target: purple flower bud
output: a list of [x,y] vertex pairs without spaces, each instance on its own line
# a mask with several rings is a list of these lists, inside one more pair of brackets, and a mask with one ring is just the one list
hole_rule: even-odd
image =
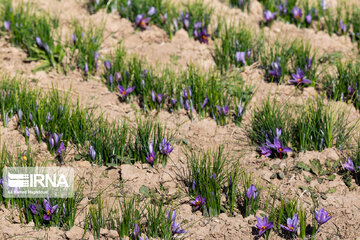
[[235,59],[237,63],[243,63],[241,64],[246,65],[245,56],[245,52],[236,52],[235,55]]
[[202,102],[201,109],[203,109],[205,107],[208,102],[209,99],[207,94],[206,96],[203,103]]
[[26,135],[28,139],[30,136],[30,132],[27,126],[26,129]]
[[33,121],[33,117],[31,113],[29,115],[29,119],[32,124]]
[[111,73],[109,76],[109,84],[111,88],[113,84],[113,77]]
[[95,160],[96,154],[95,150],[94,150],[93,146],[90,146],[89,149],[89,153],[93,161]]
[[165,24],[167,20],[168,15],[167,14],[166,12],[164,15],[161,15],[162,24]]
[[49,144],[51,150],[54,146],[55,144],[55,142],[53,136],[54,135],[50,135],[49,140]]
[[34,131],[37,137],[39,137],[39,129],[37,125],[34,127]]
[[171,100],[172,102],[172,104],[174,107],[177,102],[177,99],[173,98]]
[[153,6],[149,8],[148,13],[149,16],[153,16],[157,11],[155,7],[154,8]]
[[120,82],[122,78],[120,73],[118,72],[116,72],[115,75],[115,80],[116,82]]
[[10,21],[4,21],[4,27],[6,31],[10,31]]
[[264,22],[267,23],[268,23],[275,19],[277,13],[275,13],[277,12],[273,13],[269,10],[265,10],[267,11],[264,11]]
[[345,24],[343,24],[342,20],[339,20],[339,22],[340,28],[342,33],[345,33],[346,32],[346,28],[347,28]]
[[64,142],[61,142],[59,148],[57,149],[57,153],[60,157],[63,151],[64,153],[65,151],[65,147],[63,143]]
[[77,38],[75,34],[76,33],[72,33],[72,41],[75,46],[77,39]]
[[300,9],[295,6],[294,7],[292,11],[293,17],[297,20],[299,20],[302,16],[302,10]]
[[89,72],[89,70],[88,63],[85,63],[84,68],[85,77],[86,76],[88,76]]
[[158,93],[156,99],[158,104],[160,105],[163,99],[163,95],[159,93],[159,95]]
[[106,61],[105,60],[104,65],[107,70],[110,70],[111,68],[111,62],[110,61]]
[[37,44],[39,48],[43,48],[43,44],[40,37],[36,37],[35,39]]
[[312,15],[309,13],[305,18],[306,23],[309,25],[311,24],[312,20]]
[[20,122],[22,119],[23,114],[20,108],[18,111],[18,116]]
[[329,213],[324,210],[324,208],[319,209],[321,210],[315,210],[315,218],[320,225],[322,225],[331,219],[332,217]]
[[151,94],[152,98],[152,100],[155,104],[156,99],[156,95],[154,90],[152,90],[152,96]]

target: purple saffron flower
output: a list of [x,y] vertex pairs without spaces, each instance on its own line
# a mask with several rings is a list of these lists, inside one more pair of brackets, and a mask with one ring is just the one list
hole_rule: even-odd
[[150,152],[148,156],[146,157],[146,161],[151,164],[153,164],[155,159],[155,151],[153,149],[153,143],[152,141],[149,145],[149,152]]
[[122,78],[120,73],[118,72],[116,72],[115,75],[115,80],[116,82],[120,82]]
[[327,4],[326,0],[322,0],[320,4],[322,8],[323,12],[324,11],[327,9]]
[[139,226],[136,222],[135,225],[134,230],[134,234],[137,238],[139,235]]
[[339,20],[339,25],[342,32],[343,33],[345,33],[347,28],[345,24],[343,24],[342,20]]
[[46,120],[46,124],[47,123],[53,120],[53,115],[52,117],[49,111],[47,114]]
[[329,213],[324,210],[324,208],[319,209],[321,210],[315,210],[315,218],[320,225],[322,225],[331,219],[332,217]]
[[236,52],[235,55],[235,59],[237,63],[243,63],[241,64],[246,65],[245,56],[245,52]]
[[75,33],[72,33],[72,41],[75,46],[77,39],[77,38]]
[[183,23],[184,26],[186,30],[188,30],[190,22],[189,19],[189,13],[186,13],[184,17],[184,14],[181,10],[180,15],[180,19]]
[[111,68],[111,62],[110,61],[106,61],[105,60],[104,65],[107,70],[110,70]]
[[204,205],[205,205],[205,201],[206,199],[205,197],[203,198],[199,195],[198,194],[195,200],[191,200],[190,203],[194,208],[195,211],[199,209]]
[[88,76],[89,72],[89,70],[88,63],[85,63],[84,68],[84,72],[85,76]]
[[145,238],[143,238],[139,236],[139,240],[148,240],[148,237],[146,235]]
[[51,204],[49,200],[43,199],[43,203],[45,210],[45,214],[43,215],[43,219],[47,221],[50,221],[52,214],[57,210],[58,206],[57,204],[53,206]]
[[355,172],[355,167],[353,162],[349,157],[347,161],[347,162],[343,164],[344,168],[348,170],[348,171]]
[[303,71],[298,68],[297,67],[297,71],[295,75],[294,73],[291,74],[292,78],[292,79],[289,80],[289,83],[298,84],[298,85],[301,84],[310,84],[311,82],[310,80],[305,78],[305,75]]
[[278,13],[274,12],[273,14],[270,10],[265,10],[263,14],[264,20],[265,23],[269,23],[270,22],[276,18],[276,14]]
[[39,137],[39,127],[37,125],[34,127],[34,131],[37,137]]
[[222,107],[221,107],[217,105],[216,106],[216,107],[218,111],[218,112],[220,115],[224,115],[224,116],[228,114],[229,110],[229,107],[227,105]]
[[157,93],[156,100],[159,105],[161,105],[163,99],[163,95],[159,93],[158,95]]
[[194,25],[194,29],[200,29],[202,26],[202,22],[198,21],[200,22],[195,22]]
[[32,124],[33,121],[33,117],[31,113],[29,113],[29,119]]
[[34,204],[30,204],[29,207],[29,208],[32,213],[32,214],[37,215],[38,215],[38,214],[41,209],[41,207],[38,201]]
[[208,44],[209,42],[209,40],[210,34],[208,34],[207,29],[206,27],[203,27],[201,31],[199,29],[195,29],[194,31],[194,35],[201,43],[205,43]]
[[165,24],[167,20],[168,15],[167,14],[166,12],[164,15],[160,15],[162,23],[163,24]]
[[148,11],[148,15],[150,16],[154,15],[157,11],[155,7],[151,6],[153,7],[150,7]]
[[302,10],[295,6],[294,7],[292,11],[293,17],[297,20],[299,20],[302,16]]
[[249,185],[251,186],[247,189],[246,195],[249,200],[253,200],[257,197],[259,193],[257,188],[253,185]]
[[139,15],[138,14],[136,18],[136,22],[135,22],[137,27],[139,27],[143,29],[148,29],[150,28],[146,25],[150,22],[151,18],[145,18],[145,14],[140,14]]
[[180,227],[180,223],[176,224],[176,223],[175,219],[172,223],[171,228],[172,229],[172,233],[173,235],[178,234],[182,234],[186,233],[186,231]]
[[247,53],[247,57],[250,58],[251,56],[251,49],[248,49]]
[[25,132],[25,133],[28,139],[30,136],[30,132],[27,126]]
[[266,216],[265,215],[264,219],[259,218],[261,217],[256,217],[257,219],[257,224],[256,226],[259,230],[259,235],[260,235],[264,234],[267,230],[271,229],[274,225],[274,223],[273,222],[269,222]]
[[51,150],[55,145],[55,142],[52,133],[49,137],[49,144]]
[[280,154],[280,158],[282,158],[282,154],[284,153],[291,152],[292,150],[291,148],[284,146],[283,145],[279,139],[277,138],[274,139],[274,143],[275,144],[271,145],[274,149],[276,149],[279,154]]
[[280,223],[280,227],[290,232],[296,232],[298,227],[299,219],[297,214],[294,214],[293,218],[291,219],[292,218],[287,218],[287,224],[286,226],[281,224]]
[[184,109],[187,111],[190,109],[189,100],[187,99],[185,99],[184,104]]
[[190,99],[192,96],[192,92],[190,86],[189,88],[185,88],[183,94],[184,99]]
[[93,147],[92,144],[89,148],[89,153],[93,161],[94,161],[96,156],[96,152]]
[[18,110],[18,116],[20,122],[22,119],[23,114],[21,109]]
[[275,62],[274,62],[271,64],[272,68],[273,69],[269,70],[269,73],[272,78],[280,79],[279,78],[281,77],[282,73],[282,71],[280,65],[278,61],[277,61]]
[[127,88],[126,90],[120,85],[118,85],[118,88],[122,97],[127,97],[127,95],[131,93],[135,88],[135,86]]
[[287,13],[287,2],[284,3],[286,4],[282,4],[282,3],[276,7],[278,8],[278,9],[281,14],[286,15]]
[[37,44],[39,48],[43,48],[43,44],[40,37],[36,37],[35,40],[36,40],[36,44]]
[[52,135],[52,136],[54,140],[55,145],[58,145],[59,140],[59,136],[55,133],[53,134]]
[[113,77],[111,73],[109,76],[109,84],[111,88],[113,84]]
[[272,153],[271,149],[268,147],[264,145],[261,146],[263,147],[259,147],[260,151],[261,151],[261,155],[266,157],[270,157]]
[[159,149],[160,153],[164,155],[168,155],[173,151],[173,147],[171,146],[170,142],[168,142],[164,137],[161,143],[160,142]]
[[173,210],[173,211],[170,209],[169,208],[168,215],[168,221],[171,222],[175,221],[176,217],[176,210]]
[[205,107],[208,102],[209,99],[207,94],[206,96],[203,103],[202,102],[201,109],[203,109]]
[[309,13],[305,18],[306,23],[309,25],[311,24],[312,20],[312,15]]
[[176,102],[177,104],[177,99],[173,98],[171,100],[173,106],[175,106]]
[[151,93],[152,99],[152,100],[155,104],[156,98],[156,94],[154,90],[152,90],[152,95]]
[[10,21],[4,21],[4,27],[6,31],[10,31]]
[[313,62],[312,58],[305,58],[306,63],[305,67],[305,71],[309,71],[311,69],[312,65],[312,60]]
[[60,157],[62,154],[62,152],[65,152],[65,147],[63,143],[64,142],[61,142],[59,148],[57,149],[57,153]]

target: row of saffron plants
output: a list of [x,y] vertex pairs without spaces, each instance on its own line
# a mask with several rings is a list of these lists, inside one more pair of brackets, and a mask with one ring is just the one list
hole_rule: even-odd
[[160,74],[150,68],[144,68],[145,64],[136,57],[128,58],[126,56],[125,50],[120,46],[113,55],[109,56],[104,63],[105,67],[104,80],[110,91],[114,91],[118,92],[122,101],[130,102],[134,99],[130,95],[137,95],[139,104],[145,111],[165,109],[171,112],[181,109],[185,109],[189,117],[193,120],[195,111],[198,112],[200,119],[209,116],[219,123],[223,125],[228,122],[229,116],[235,123],[240,124],[249,102],[253,94],[254,87],[245,84],[239,76],[234,76],[224,77],[212,72],[203,75],[197,68],[191,66],[181,73],[176,73],[168,69],[166,69]]
[[296,0],[286,1],[261,0],[260,2],[265,6],[263,23],[269,26],[274,19],[279,18],[287,22],[291,22],[299,27],[308,28],[314,28],[318,30],[325,30],[330,34],[345,35],[349,34],[353,41],[359,41],[360,37],[360,30],[359,26],[360,18],[360,8],[353,4],[347,4],[346,1],[342,1],[335,9],[328,4],[326,0],[320,0],[316,3],[311,5],[308,0],[302,1],[301,2]]
[[[34,222],[36,228],[40,228],[44,226],[54,226],[64,228],[68,230],[74,225],[76,214],[77,216],[78,205],[83,197],[82,190],[82,185],[80,184],[76,190],[75,188],[75,196],[72,198],[63,198],[59,199],[55,198],[36,199],[36,198],[4,198],[1,194],[0,199],[0,205],[4,204],[5,207],[9,208],[18,209],[21,223],[25,223]],[[4,188],[9,188],[6,183],[7,179],[4,179],[2,175],[4,167],[31,167],[40,166],[33,160],[37,157],[31,151],[29,145],[27,151],[23,153],[19,153],[15,156],[8,152],[5,145],[2,148],[0,155],[0,191],[3,192]],[[19,191],[22,189],[14,189],[15,197],[16,197],[16,190]]]
[[[292,200],[286,199],[278,192],[271,189],[267,189],[259,183],[255,183],[254,179],[252,175],[240,170],[236,163],[227,168],[224,163],[229,161],[223,153],[223,149],[219,148],[217,151],[198,154],[191,150],[187,154],[189,172],[184,181],[188,188],[188,192],[193,199],[189,203],[193,207],[193,211],[202,211],[205,216],[217,216],[222,212],[227,212],[233,214],[240,212],[244,217],[257,214],[257,210],[261,209],[268,213],[268,217],[263,216],[263,218],[257,217],[258,221],[256,226],[259,230],[258,234],[262,236],[265,232],[267,237],[269,237],[269,230],[274,228],[278,235],[286,237],[292,237],[299,236],[303,238],[307,237],[309,234],[314,237],[318,231],[319,227],[331,218],[323,209],[317,210],[312,213],[314,220],[313,229],[311,233],[307,233],[307,214],[299,201],[295,199]],[[222,200],[224,194],[226,201]],[[280,204],[277,200],[280,199]]]
[[[170,142],[173,138],[162,125],[149,120],[145,121],[138,120],[136,124],[130,125],[125,122],[110,122],[101,115],[94,115],[94,109],[86,109],[79,106],[73,107],[67,95],[60,95],[58,91],[54,89],[47,93],[43,93],[38,90],[29,88],[26,83],[22,83],[18,79],[14,79],[3,77],[0,83],[0,89],[2,93],[0,102],[1,118],[5,126],[13,117],[17,122],[20,130],[24,135],[26,139],[34,137],[39,141],[46,142],[51,152],[55,153],[59,160],[63,161],[67,146],[70,144],[74,144],[82,155],[92,162],[98,164],[108,164],[133,163],[139,161],[154,164],[159,163],[166,164],[167,157],[173,149]],[[154,146],[149,150],[149,145]]]
[[300,87],[310,85],[315,87],[317,76],[318,60],[312,50],[310,44],[295,40],[289,43],[281,43],[277,41],[273,44],[265,47],[264,37],[263,33],[257,33],[253,32],[242,25],[236,26],[227,26],[225,25],[219,33],[220,42],[215,46],[214,59],[219,70],[223,73],[235,67],[243,68],[242,67],[251,65],[256,62],[260,62],[265,70],[265,80],[271,82],[295,84]]
[[253,143],[259,146],[261,155],[268,157],[278,157],[282,158],[293,151],[305,151],[314,150],[321,151],[326,148],[339,147],[344,149],[348,147],[351,142],[352,133],[358,122],[349,121],[349,111],[324,102],[324,100],[319,97],[316,99],[309,100],[300,106],[290,106],[286,104],[278,103],[275,98],[273,101],[268,98],[264,103],[257,107],[254,111],[250,125],[248,127],[248,134]]
[[[69,69],[80,69],[86,79],[91,75],[95,75],[98,67],[99,51],[102,42],[103,34],[103,29],[96,28],[85,31],[83,27],[77,22],[73,22],[74,30],[71,39],[63,44],[60,41],[60,37],[55,35],[58,28],[58,19],[50,17],[43,13],[39,15],[33,9],[32,4],[22,5],[22,4],[14,8],[11,1],[6,1],[0,6],[2,7],[0,17],[3,22],[3,29],[9,41],[15,45],[21,47],[29,56],[28,61],[39,61],[42,63],[32,71],[46,70],[47,71],[55,67],[57,71],[67,73]],[[68,49],[70,54],[67,53]]]
[[[188,188],[188,192],[193,199],[189,202],[193,206],[193,211],[201,211],[206,216],[217,216],[222,212],[228,212],[233,214],[238,211],[244,216],[255,214],[260,204],[260,192],[261,188],[258,184],[252,185],[253,177],[240,170],[236,162],[227,166],[229,159],[227,155],[223,153],[223,146],[213,151],[198,153],[191,149],[186,153],[188,169],[188,173],[184,178],[184,182]],[[226,196],[226,201],[223,203],[222,196]]]
[[[212,10],[201,1],[197,1],[185,4],[180,7],[167,0],[124,0],[116,1],[102,0],[96,1],[90,0],[87,7],[92,14],[102,8],[106,8],[108,12],[111,12],[117,10],[121,17],[129,19],[133,23],[135,28],[142,30],[149,30],[153,24],[165,30],[167,34],[171,37],[180,29],[182,28],[188,32],[190,37],[193,37],[203,43],[208,43],[210,36],[208,29],[212,13]],[[183,10],[178,11],[179,8]]]
[[62,72],[64,68],[63,60],[65,56],[65,49],[58,39],[55,33],[59,24],[59,20],[56,18],[52,18],[45,14],[44,13],[38,14],[33,10],[33,6],[29,3],[25,5],[21,4],[15,8],[14,8],[11,0],[5,0],[0,2],[0,18],[3,25],[2,30],[8,33],[7,37],[10,42],[24,50],[28,55],[28,61],[40,61],[41,63],[34,71],[43,70],[48,70],[51,68],[55,68],[60,72]]
[[350,61],[344,63],[339,60],[336,65],[336,69],[335,74],[332,75],[328,74],[324,79],[324,88],[329,98],[339,101],[352,102],[356,108],[356,109],[360,109],[360,95],[359,91],[360,83],[360,64],[357,60],[356,62]]
[[137,240],[144,240],[150,238],[172,239],[182,237],[187,231],[181,227],[180,222],[176,220],[176,210],[170,208],[165,204],[165,200],[162,198],[159,199],[155,198],[145,199],[140,196],[133,196],[130,198],[123,197],[122,199],[118,198],[109,210],[104,205],[104,201],[99,194],[94,204],[90,206],[88,215],[85,221],[85,227],[84,231],[90,230],[94,235],[95,238],[100,238],[100,233],[101,229],[117,230],[120,238],[126,237]]
[[265,239],[269,239],[270,231],[274,230],[276,234],[287,239],[294,239],[298,237],[302,239],[314,239],[319,231],[320,227],[331,219],[333,217],[323,208],[319,209],[315,209],[315,207],[311,210],[312,226],[307,223],[308,215],[303,206],[303,203],[296,199],[288,199],[284,198],[276,191],[270,194],[274,196],[270,198],[272,202],[266,202],[265,211],[269,212],[268,216],[265,215],[261,216],[257,216],[257,222],[256,226],[259,236],[265,235]]

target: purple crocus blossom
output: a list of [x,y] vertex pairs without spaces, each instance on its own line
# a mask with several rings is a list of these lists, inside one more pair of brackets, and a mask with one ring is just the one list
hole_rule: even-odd
[[207,94],[202,104],[201,105],[201,109],[203,109],[206,105],[207,104],[209,99],[208,96]]
[[305,58],[306,63],[305,67],[305,71],[309,71],[311,69],[312,65],[312,60],[313,62],[312,58]]
[[31,137],[30,136],[30,132],[28,127],[26,127],[25,132],[27,138]]
[[280,227],[290,232],[296,232],[298,227],[299,219],[297,214],[294,214],[293,218],[287,218],[287,224],[286,226],[281,224],[280,223]]
[[154,8],[153,6],[149,8],[148,13],[149,16],[153,16],[157,11],[155,7]]
[[113,76],[111,73],[109,76],[109,84],[111,88],[113,84]]
[[41,207],[38,201],[34,204],[30,204],[29,207],[29,208],[32,213],[32,214],[37,215],[38,215],[39,211],[40,213]]
[[237,115],[238,118],[242,116],[244,114],[244,110],[242,106],[241,107],[241,102],[238,106],[238,110]]
[[123,97],[127,97],[127,95],[134,91],[135,87],[135,86],[130,87],[125,90],[123,86],[119,85],[118,84],[118,88],[120,92],[120,95]]
[[88,76],[89,73],[89,69],[87,61],[84,65],[84,72],[85,76]]
[[57,210],[58,206],[57,204],[53,206],[51,205],[50,200],[43,199],[43,203],[45,210],[45,214],[43,215],[43,219],[47,221],[50,221],[52,214]]
[[180,223],[177,224],[175,220],[172,223],[171,227],[172,231],[172,233],[173,235],[178,234],[183,234],[187,232],[187,231],[183,229],[180,227]]
[[177,102],[177,99],[173,98],[172,97],[171,102],[174,107]]
[[39,137],[39,127],[36,125],[35,124],[34,131],[37,137]]
[[164,15],[160,15],[162,23],[163,24],[165,24],[167,20],[168,15],[166,12]]
[[59,148],[57,149],[57,153],[60,157],[64,151],[65,153],[65,147],[63,142],[61,142]]
[[249,200],[253,200],[257,197],[259,193],[257,188],[253,185],[249,185],[251,186],[247,189],[246,195]]
[[151,18],[145,18],[145,14],[140,14],[139,15],[138,14],[136,18],[136,22],[135,22],[137,27],[139,27],[143,29],[148,29],[150,28],[146,25],[150,22]]
[[285,153],[291,152],[292,150],[291,148],[284,146],[283,145],[281,141],[276,137],[274,140],[274,144],[271,145],[271,147],[272,147],[277,150],[277,151],[280,155],[280,158],[282,158],[282,154]]
[[349,171],[353,172],[355,171],[355,167],[353,161],[352,162],[351,158],[348,158],[347,162],[343,164],[344,168],[348,170]]
[[209,39],[210,35],[208,32],[206,27],[201,28],[203,29],[199,29],[195,28],[194,32],[194,36],[202,43],[206,43],[207,44],[209,43]]
[[342,33],[345,33],[347,28],[345,24],[344,25],[342,20],[339,20],[339,25]]
[[149,145],[149,152],[150,152],[148,156],[146,157],[146,161],[151,164],[153,164],[155,159],[155,151],[153,149],[153,143],[152,141]]
[[188,30],[190,22],[189,19],[190,15],[189,17],[189,13],[186,13],[184,16],[184,14],[181,10],[180,14],[180,18],[183,23],[184,26],[186,30]]
[[53,135],[51,134],[49,137],[49,144],[51,150],[55,145],[55,143]]
[[305,78],[305,73],[299,68],[297,68],[296,74],[292,73],[291,75],[292,79],[289,80],[289,83],[298,84],[298,85],[301,84],[310,84],[311,82],[310,80]]
[[18,110],[18,116],[20,122],[22,119],[23,114],[21,109]]
[[151,93],[152,99],[152,100],[155,104],[156,98],[156,94],[154,90],[152,90],[152,95]]
[[116,82],[120,82],[122,78],[120,73],[118,72],[116,72],[115,75],[115,80]]
[[92,145],[89,147],[89,153],[93,161],[94,161],[96,156],[96,152]]
[[270,70],[269,71],[270,76],[274,78],[279,79],[281,77],[282,73],[281,66],[280,68],[280,64],[277,60],[275,63],[274,61],[271,65],[272,69]]
[[306,15],[305,20],[308,25],[310,25],[312,21],[312,15],[309,13],[310,14]]
[[10,31],[10,21],[4,21],[4,27],[6,31]]
[[183,93],[183,97],[186,99],[190,99],[192,96],[192,92],[190,86],[189,88],[185,88]]
[[111,68],[111,62],[110,61],[106,61],[105,60],[104,65],[107,70],[110,70]]
[[33,122],[33,117],[31,113],[29,113],[29,119],[32,124]]
[[262,147],[259,147],[260,151],[261,151],[261,155],[266,157],[270,157],[272,153],[271,149],[265,145],[263,143]]
[[72,41],[74,45],[76,44],[77,40],[76,34],[74,33],[72,33]]
[[319,209],[321,210],[315,210],[315,218],[320,225],[322,225],[331,219],[332,217],[329,213],[324,210],[324,208]]
[[39,48],[43,48],[43,44],[40,37],[36,37],[35,39],[36,43],[37,44]]
[[199,195],[198,194],[195,200],[191,200],[190,203],[194,208],[195,211],[199,209],[204,205],[205,205],[205,202],[206,198],[204,197],[202,197]]
[[295,6],[294,7],[292,11],[293,17],[297,20],[299,20],[302,16],[302,10],[299,8]]
[[138,223],[135,223],[134,232],[135,237],[139,237],[139,227]]
[[222,107],[221,107],[217,105],[216,106],[216,107],[218,111],[218,112],[220,115],[224,115],[224,116],[228,114],[229,110],[229,107],[227,105]]
[[261,218],[257,216],[256,219],[257,217],[257,224],[256,226],[258,230],[259,228],[259,235],[260,235],[264,234],[267,230],[271,229],[274,225],[274,223],[273,222],[269,222],[266,216],[262,220]]
[[265,10],[263,14],[265,24],[266,23],[268,23],[275,19],[275,18],[277,14],[276,12],[273,13],[269,10]]
[[323,12],[324,11],[327,9],[327,4],[326,0],[322,0],[320,4],[322,8]]
[[236,52],[235,55],[235,59],[237,63],[243,63],[241,64],[246,65],[245,56],[245,52]]
[[157,93],[156,100],[159,105],[161,104],[163,99],[163,95],[159,93],[158,95]]
[[173,147],[171,146],[170,142],[167,141],[166,138],[163,138],[162,142],[160,143],[159,148],[160,153],[164,155],[168,155],[173,151]]

